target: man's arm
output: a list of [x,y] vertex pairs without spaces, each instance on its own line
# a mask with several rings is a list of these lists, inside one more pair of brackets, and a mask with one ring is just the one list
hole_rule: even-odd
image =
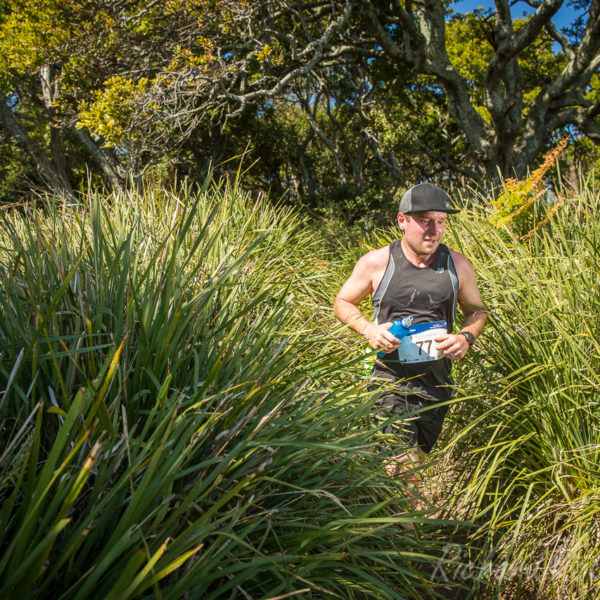
[[473,334],[475,339],[480,335],[487,320],[487,310],[484,305],[476,280],[475,272],[470,261],[460,254],[455,253],[454,259],[460,283],[459,288],[458,301],[463,313],[463,319],[461,331],[467,331]]
[[[476,340],[481,333],[487,319],[487,313],[477,284],[474,270],[472,265],[468,259],[458,252],[451,251],[453,261],[456,267],[459,283],[458,302],[463,312],[463,320],[460,332],[470,332]],[[436,339],[438,349],[454,360],[458,360],[464,357],[469,348],[469,344],[465,336],[459,334],[444,336]]]
[[389,255],[389,249],[385,247],[370,252],[365,255],[357,262],[351,275],[339,291],[334,302],[334,314],[341,322],[346,324],[355,331],[366,338],[372,348],[388,353],[398,348],[401,342],[387,330],[392,326],[391,322],[376,325],[365,317],[357,306],[368,295],[374,293],[375,282],[379,282],[385,269]]

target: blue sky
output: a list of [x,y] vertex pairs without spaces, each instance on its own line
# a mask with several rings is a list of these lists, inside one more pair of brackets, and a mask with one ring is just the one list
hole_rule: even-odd
[[[572,6],[566,6],[567,2],[565,2],[558,11],[553,20],[556,25],[560,28],[568,26],[582,11],[575,11]],[[477,8],[494,8],[493,0],[459,0],[451,6],[457,12],[469,12]],[[510,9],[514,18],[520,18],[525,14],[529,14],[534,11],[524,2],[518,2]]]

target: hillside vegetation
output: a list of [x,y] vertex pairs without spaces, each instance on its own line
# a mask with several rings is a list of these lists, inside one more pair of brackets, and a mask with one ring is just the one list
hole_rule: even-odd
[[473,259],[490,315],[488,328],[459,370],[460,386],[443,441],[424,470],[418,509],[409,503],[404,486],[385,477],[378,439],[367,416],[373,397],[362,365],[365,343],[336,324],[330,302],[359,253],[395,237],[393,229],[372,233],[354,248],[330,247],[301,214],[246,194],[237,182],[191,190],[150,189],[128,195],[90,195],[81,209],[60,209],[53,203],[3,211],[0,251],[0,597],[29,598],[401,598],[598,598],[600,480],[598,288],[599,198],[590,192],[560,195],[551,206],[541,197],[524,208],[486,207],[467,197],[472,209],[454,218],[447,242]]

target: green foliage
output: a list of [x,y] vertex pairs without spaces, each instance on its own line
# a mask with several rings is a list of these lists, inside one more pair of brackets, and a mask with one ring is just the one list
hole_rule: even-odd
[[[446,50],[458,84],[465,80],[463,109],[448,105],[451,89],[420,67],[425,57],[409,66],[385,56],[369,41],[374,33],[358,10],[337,33],[333,24],[341,17],[342,2],[319,6],[312,3],[213,1],[128,2],[55,0],[11,0],[2,5],[0,16],[0,101],[19,127],[3,118],[4,131],[21,150],[0,161],[9,163],[18,157],[20,169],[11,169],[17,189],[49,187],[75,201],[73,190],[86,186],[88,172],[113,189],[139,185],[147,169],[170,161],[172,173],[201,180],[209,165],[215,165],[219,176],[236,170],[228,160],[249,151],[260,163],[245,185],[323,213],[334,206],[351,226],[366,212],[385,210],[381,205],[394,190],[424,180],[443,182],[449,186],[496,175],[496,166],[524,168],[548,141],[547,134],[527,137],[527,143],[517,142],[537,93],[565,67],[567,57],[553,52],[555,41],[542,30],[526,54],[518,57],[523,83],[509,93],[505,83],[521,81],[521,77],[503,76],[498,87],[488,91],[486,73],[501,33],[493,15],[477,11],[462,16],[451,13],[449,5],[438,2],[422,10],[448,10],[444,23]],[[594,102],[597,95],[597,76],[585,83],[585,101]],[[519,32],[531,21],[517,18],[512,25]],[[394,43],[410,29],[395,25]],[[480,130],[466,134],[464,116]],[[407,39],[397,47],[422,48]],[[493,97],[511,96],[493,108]],[[381,13],[390,25],[399,16]],[[523,149],[531,142],[537,146],[530,154]],[[521,111],[521,91],[526,109]]]
[[569,170],[568,174],[572,185],[576,190],[595,189],[597,181],[600,181],[600,148],[586,138],[578,138],[567,151],[568,160],[564,168]]
[[547,187],[545,176],[549,169],[555,166],[557,159],[567,146],[568,138],[564,137],[555,148],[546,154],[542,163],[530,176],[523,180],[510,179],[505,181],[501,193],[491,201],[491,220],[498,227],[504,227],[508,225],[513,231],[522,237],[531,235],[549,220],[564,201],[558,197],[555,204],[543,205],[546,199]]
[[[93,92],[93,100],[84,103],[80,106],[78,127],[86,127],[97,134],[103,137],[106,145],[114,147],[127,147],[129,140],[128,129],[139,98],[143,95],[148,84],[147,78],[142,78],[136,82],[120,77],[111,77],[105,82],[104,89]],[[132,141],[140,139],[134,133]]]
[[2,162],[0,162],[0,203],[5,204],[19,202],[23,190],[20,187],[22,180],[28,175],[32,175],[34,170],[31,166],[25,153],[0,134],[0,154],[2,157]]
[[[374,450],[374,438],[366,417],[371,399],[352,359],[346,359],[323,307],[328,301],[331,266],[323,257],[323,248],[296,213],[253,200],[234,186],[198,193],[149,190],[142,196],[91,198],[83,211],[35,210],[6,213],[2,221],[0,321],[0,482],[0,596],[27,598],[227,598],[239,595],[260,598],[311,592],[323,597],[370,598],[437,597],[432,574],[444,548],[431,534],[444,525],[411,511],[401,485],[390,486]],[[403,525],[415,524],[423,539]]]
[[0,73],[14,70],[23,74],[33,71],[46,62],[58,59],[55,53],[58,48],[63,48],[68,41],[71,34],[65,9],[68,3],[59,3],[54,0],[33,1],[29,0],[8,0],[6,8],[6,15],[0,25]]
[[[471,84],[474,90],[480,87],[484,80],[486,71],[493,54],[493,49],[489,41],[489,26],[483,16],[477,13],[456,14],[448,24],[446,36],[447,42],[448,56],[460,75]],[[481,95],[478,100],[481,105],[482,101]]]
[[480,209],[459,218],[453,229],[455,245],[473,259],[490,313],[487,330],[475,347],[476,354],[462,373],[461,408],[454,417],[460,426],[452,442],[459,479],[452,516],[474,520],[480,527],[474,539],[488,538],[497,551],[491,567],[494,579],[501,590],[513,589],[514,599],[533,592],[543,598],[595,597],[600,559],[598,532],[600,485],[597,466],[600,460],[600,418],[596,409],[600,379],[597,372],[600,355],[597,326],[600,315],[597,287],[600,232],[596,215],[599,208],[599,197],[588,190],[575,197],[563,189],[564,201],[556,205],[556,211],[533,234],[523,238],[521,227],[512,220],[501,230],[491,222],[488,209]]
[[[493,24],[495,18],[480,11],[465,14],[454,14],[446,29],[446,46],[450,60],[457,71],[470,84],[475,107],[491,126],[492,122],[483,99],[487,69],[495,51],[493,44],[494,36]],[[544,83],[555,77],[565,66],[565,55],[555,53],[552,47],[553,41],[551,37],[542,35],[535,47],[535,51],[526,53],[519,57],[519,64],[527,89],[523,99],[526,105],[531,108]],[[525,24],[528,19],[514,19],[513,26],[517,33]]]

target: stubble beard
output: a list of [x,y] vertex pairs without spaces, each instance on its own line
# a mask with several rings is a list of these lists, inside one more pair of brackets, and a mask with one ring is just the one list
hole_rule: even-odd
[[418,246],[416,246],[407,241],[403,238],[406,245],[404,250],[408,249],[412,256],[414,256],[419,262],[423,263],[428,264],[432,261],[436,254],[438,250],[441,240],[437,240],[433,243],[434,245],[430,251],[425,245],[425,240]]

